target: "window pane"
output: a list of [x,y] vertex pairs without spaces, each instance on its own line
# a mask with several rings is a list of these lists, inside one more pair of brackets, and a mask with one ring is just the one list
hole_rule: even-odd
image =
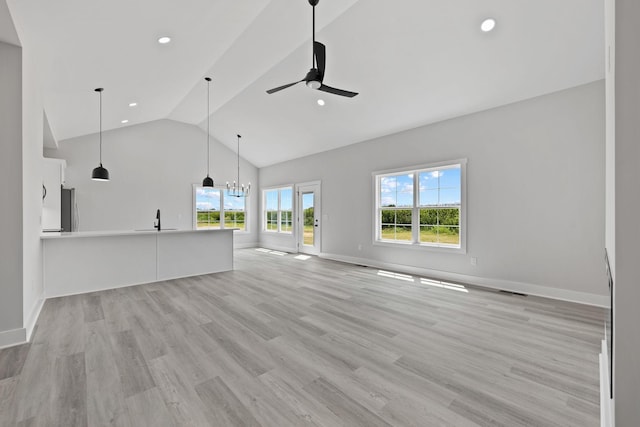
[[220,211],[197,211],[197,228],[220,228]]
[[220,201],[221,194],[219,189],[216,189],[204,187],[196,187],[196,228],[220,228]]
[[245,211],[225,211],[225,228],[237,228],[244,231],[245,219]]
[[224,198],[224,205],[225,211],[245,211],[245,205],[246,197],[237,197],[225,195]]
[[459,208],[437,208],[435,209],[420,209],[420,243],[439,243],[460,245]]
[[284,211],[285,210],[281,211],[281,224],[280,231],[283,232],[292,232],[292,210]]
[[439,193],[438,189],[422,189],[421,187],[419,198],[419,202],[420,206],[437,206],[439,198]]
[[266,214],[266,230],[271,231],[277,231],[278,227],[277,226],[277,211],[267,211]]
[[412,241],[412,210],[403,210],[389,209],[387,210],[382,210],[380,214],[381,216],[381,221],[380,238],[388,240],[408,241]]
[[421,172],[419,176],[420,185],[421,189],[436,189],[440,187],[439,180],[440,176],[442,172],[437,170],[435,171]]
[[440,177],[439,184],[440,188],[459,188],[461,181],[461,171],[459,166],[452,168],[444,169],[440,171]]
[[437,226],[420,226],[420,243],[438,243],[438,239]]
[[438,209],[426,209],[422,208],[424,209],[420,209],[420,224],[423,225],[438,225]]
[[284,188],[280,190],[280,209],[282,210],[286,210],[291,211],[293,208],[293,197],[292,199],[293,192],[292,188],[288,187],[290,188]]
[[401,174],[403,175],[386,176],[380,178],[380,201],[381,207],[408,207],[413,206],[413,174]]
[[451,188],[449,189],[440,189],[439,200],[439,206],[459,206],[461,198],[460,195],[460,188]]
[[460,224],[459,215],[460,211],[459,208],[442,208],[438,210],[438,225],[450,225],[459,226]]
[[380,178],[380,183],[379,187],[380,191],[379,198],[381,207],[396,206],[396,177],[392,176],[384,176]]
[[277,210],[278,208],[278,190],[268,190],[266,191],[265,192],[265,200],[266,210],[272,211],[273,210]]

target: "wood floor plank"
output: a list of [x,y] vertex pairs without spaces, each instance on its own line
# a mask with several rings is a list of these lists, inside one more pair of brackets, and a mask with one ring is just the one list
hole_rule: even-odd
[[127,397],[140,393],[155,387],[155,383],[149,371],[148,366],[140,349],[133,332],[131,330],[116,333],[111,335],[111,344],[115,363],[122,383],[124,396]]
[[56,361],[54,368],[54,386],[50,397],[52,400],[49,424],[52,427],[57,426],[61,427],[72,426],[82,427],[88,425],[86,399],[86,381],[85,358],[84,352],[60,357]]
[[116,363],[113,353],[108,329],[105,320],[93,322],[87,326],[85,359],[87,388],[87,417],[89,426],[104,427],[110,426],[133,427],[126,412],[125,398]]
[[226,426],[236,426],[261,427],[261,425],[246,408],[224,382],[220,377],[217,377],[197,385],[195,389],[203,403],[212,425],[223,427]]
[[186,278],[46,300],[35,328],[32,344],[0,350],[0,425],[14,426],[260,426],[268,427],[329,426],[533,426],[596,427],[599,423],[599,380],[598,361],[605,311],[599,308],[529,296],[517,296],[458,283],[444,288],[441,283],[413,275],[356,266],[313,257],[301,262],[292,255],[244,249],[234,251],[234,271]]

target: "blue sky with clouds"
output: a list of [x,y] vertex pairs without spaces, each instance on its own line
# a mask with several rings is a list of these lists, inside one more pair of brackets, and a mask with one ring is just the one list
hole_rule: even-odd
[[[418,178],[420,187],[419,196],[419,206],[460,205],[461,193],[461,188],[460,184],[461,176],[461,172],[459,167],[430,171],[420,172]],[[380,179],[380,198],[381,206],[411,207],[413,204],[413,196],[414,178],[413,174],[386,175]]]
[[[223,190],[214,188],[196,187],[196,210],[213,210],[218,211],[220,210],[221,194]],[[227,211],[243,211],[245,206],[245,198],[241,197],[240,198],[227,196],[223,195],[224,203],[224,209]]]

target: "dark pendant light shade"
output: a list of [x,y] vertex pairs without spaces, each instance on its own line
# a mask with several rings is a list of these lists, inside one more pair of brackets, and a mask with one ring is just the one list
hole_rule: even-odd
[[102,164],[99,165],[99,166],[93,169],[92,174],[92,180],[101,181],[108,181],[109,179],[109,173],[107,169],[102,166]]
[[205,187],[214,187],[214,182],[212,178],[207,175],[203,180],[202,186]]
[[210,90],[210,86],[211,78],[205,76],[205,81],[207,81],[207,176],[203,179],[202,186],[205,187],[214,187],[214,180],[209,176],[210,166],[210,140],[209,142],[210,135],[209,130],[210,116],[209,112]]
[[99,93],[99,97],[100,99],[99,103],[100,107],[99,112],[99,144],[100,162],[99,166],[93,169],[92,174],[92,180],[99,181],[109,181],[109,173],[107,169],[103,167],[102,162],[102,94],[103,88],[96,88],[94,91]]

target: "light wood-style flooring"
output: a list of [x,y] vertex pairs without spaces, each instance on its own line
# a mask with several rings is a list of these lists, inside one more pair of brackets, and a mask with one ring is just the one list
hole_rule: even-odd
[[243,249],[235,252],[236,271],[46,300],[31,344],[0,350],[0,426],[218,426],[509,426],[599,426],[598,355],[605,311],[593,307],[428,281],[422,278],[322,260]]

